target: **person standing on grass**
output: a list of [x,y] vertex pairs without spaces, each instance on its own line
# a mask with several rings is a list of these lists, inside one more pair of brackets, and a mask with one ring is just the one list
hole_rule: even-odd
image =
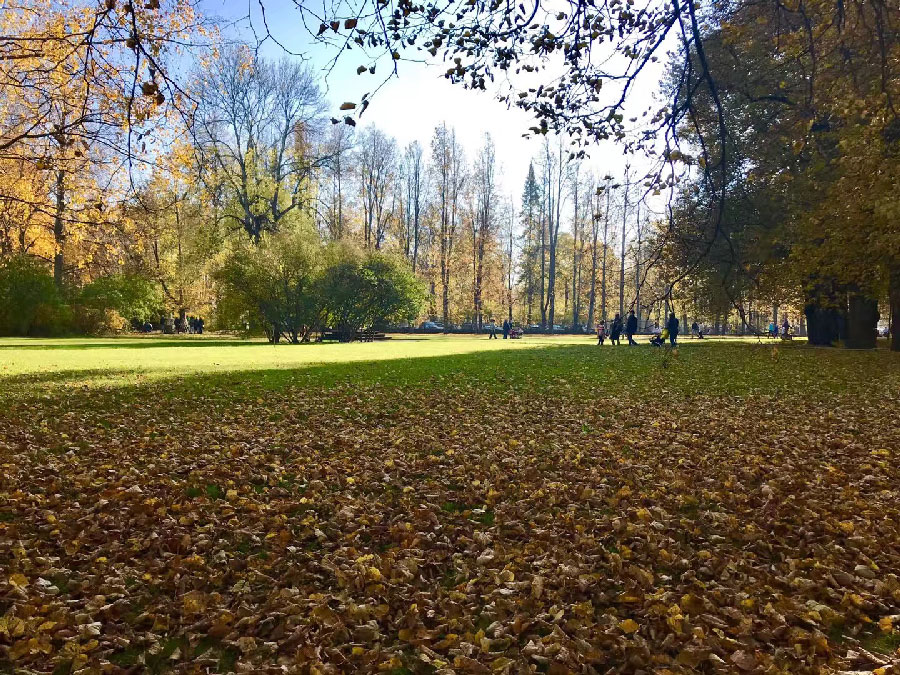
[[785,317],[782,324],[782,335],[785,336],[789,335],[790,328],[790,324],[786,315]]
[[610,339],[612,344],[618,345],[620,340],[621,334],[623,330],[623,323],[620,315],[616,312],[611,328],[610,335]]
[[700,328],[696,320],[692,324],[691,329],[692,333],[692,337],[696,337],[695,336],[699,337],[700,332]]
[[492,317],[489,324],[489,339],[497,339],[496,330],[496,326],[495,321]]
[[626,333],[628,340],[628,345],[631,346],[637,344],[632,337],[636,334],[638,322],[634,310],[630,310],[626,325]]
[[597,324],[598,345],[602,346],[604,344],[606,337],[606,326],[604,321],[602,321]]
[[679,329],[679,321],[674,311],[669,316],[666,326],[669,335],[670,345],[675,348]]
[[505,319],[502,325],[503,335],[504,340],[508,339],[509,334],[511,327],[511,325],[508,319]]

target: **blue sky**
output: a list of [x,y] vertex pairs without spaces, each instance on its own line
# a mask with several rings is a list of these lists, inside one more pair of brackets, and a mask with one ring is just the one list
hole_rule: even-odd
[[[513,196],[518,205],[529,162],[541,150],[542,138],[524,139],[523,135],[534,122],[528,114],[518,109],[509,109],[488,93],[467,90],[444,79],[442,65],[400,61],[398,77],[388,80],[378,92],[360,121],[361,125],[373,124],[396,138],[401,147],[417,139],[427,148],[435,127],[444,121],[456,128],[470,159],[483,142],[484,132],[490,132],[496,146],[503,194]],[[333,69],[326,71],[334,56],[334,51],[312,40],[302,23],[300,12],[290,0],[264,0],[268,27],[280,46],[270,39],[263,47],[262,54],[272,58],[304,58],[321,74],[333,116],[341,116],[337,108],[345,101],[359,102],[362,95],[381,85],[392,64],[383,59],[376,64],[376,75],[356,75],[357,66],[372,63],[359,51],[344,52]],[[259,35],[265,32],[257,0],[203,0],[205,13],[234,23],[224,34],[235,39],[253,41],[253,26]],[[608,173],[621,177],[624,172],[625,160],[615,145],[611,143],[592,149],[588,169],[600,175]],[[652,87],[645,87],[634,104],[634,110],[641,111],[652,102]],[[252,17],[252,24],[246,20],[249,12]],[[290,56],[286,50],[303,56]]]

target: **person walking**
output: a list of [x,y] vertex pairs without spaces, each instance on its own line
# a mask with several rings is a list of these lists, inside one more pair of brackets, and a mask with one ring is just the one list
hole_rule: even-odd
[[790,331],[790,324],[788,319],[785,315],[782,325],[782,335],[784,336],[788,336]]
[[496,327],[495,320],[492,318],[489,325],[489,339],[497,339],[496,331]]
[[511,324],[509,319],[505,319],[502,325],[503,337],[504,340],[508,339],[509,333],[511,329]]
[[602,346],[604,344],[606,337],[606,328],[605,323],[606,322],[602,321],[597,324],[598,345]]
[[691,325],[692,338],[695,337],[700,337],[700,328],[696,320]]
[[670,344],[673,348],[677,346],[676,342],[679,329],[679,321],[674,311],[669,316],[666,326],[669,336]]
[[611,328],[610,335],[610,339],[612,344],[619,345],[621,334],[623,330],[623,324],[620,315],[616,312]]
[[637,331],[638,322],[634,310],[630,310],[629,315],[627,319],[625,332],[628,339],[628,346],[637,345],[633,338]]

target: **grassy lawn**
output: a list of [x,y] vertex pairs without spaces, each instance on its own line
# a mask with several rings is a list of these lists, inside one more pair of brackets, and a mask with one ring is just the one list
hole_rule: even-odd
[[889,660],[900,645],[900,357],[885,351],[862,353],[735,341],[686,342],[676,353],[648,348],[596,348],[590,338],[532,338],[507,342],[463,337],[407,338],[362,345],[279,346],[217,338],[156,338],[0,342],[0,672],[335,672],[440,673],[722,672],[814,673],[839,671],[849,649],[864,648]]
[[347,344],[329,343],[307,345],[272,345],[263,340],[247,340],[217,336],[154,336],[143,337],[64,339],[30,339],[0,338],[0,378],[35,382],[62,381],[79,385],[86,382],[112,384],[118,381],[126,384],[146,379],[170,378],[200,373],[226,373],[238,371],[263,371],[275,369],[295,369],[314,365],[462,355],[489,349],[524,349],[565,344],[589,344],[591,337],[550,337],[532,336],[523,340],[488,341],[486,336],[418,336],[394,335],[389,341]]

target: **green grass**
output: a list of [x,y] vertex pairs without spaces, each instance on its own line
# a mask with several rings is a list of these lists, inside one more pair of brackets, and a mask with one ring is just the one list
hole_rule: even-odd
[[[592,395],[615,396],[632,391],[680,392],[684,394],[783,395],[804,391],[811,396],[858,387],[896,386],[899,357],[886,351],[856,352],[812,348],[799,341],[789,344],[735,338],[682,341],[677,353],[641,344],[638,348],[597,346],[591,336],[533,336],[515,341],[491,341],[479,336],[397,336],[386,342],[344,344],[270,345],[264,342],[217,337],[149,337],[74,339],[0,339],[0,400],[62,395],[75,389],[116,391],[116,396],[144,395],[148,388],[167,398],[227,391],[229,397],[256,397],[291,386],[322,388],[342,384],[394,386],[438,386],[464,380],[500,394],[522,387],[541,390],[592,390]],[[279,422],[277,411],[270,422]]]
[[[673,598],[702,593],[711,570],[741,569],[720,582],[730,598],[749,592],[758,602],[744,611],[760,626],[767,603],[792,616],[805,616],[809,599],[833,604],[843,617],[842,593],[824,598],[816,593],[830,569],[854,570],[862,559],[889,570],[897,558],[897,402],[900,398],[900,355],[885,351],[859,352],[748,340],[685,340],[678,350],[598,346],[590,336],[488,341],[485,337],[402,337],[381,344],[279,345],[215,337],[0,341],[0,568],[22,571],[30,581],[25,618],[98,612],[100,594],[127,599],[120,616],[97,615],[105,627],[88,665],[99,670],[101,660],[147,672],[264,671],[276,657],[265,644],[287,638],[296,620],[325,655],[329,635],[309,609],[326,593],[333,609],[355,605],[392,610],[346,618],[348,625],[378,620],[382,653],[350,656],[342,667],[355,672],[424,672],[398,636],[412,598],[439,617],[434,624],[470,643],[497,618],[492,607],[542,569],[546,586],[541,599],[525,588],[522,607],[539,617],[575,607],[596,622],[638,614],[642,637],[657,651],[668,625],[649,602],[643,609],[618,603],[633,565],[653,572],[653,584]],[[234,612],[236,635],[256,637],[259,648],[244,652],[181,612],[188,589],[203,591],[209,616]],[[51,654],[31,653],[14,666],[0,653],[0,672],[67,672],[71,657],[56,639]],[[518,649],[551,633],[543,622],[506,647],[518,673],[530,662]],[[587,597],[580,579],[558,579],[565,561],[581,562],[565,575],[600,574]],[[865,644],[884,653],[896,649],[896,634],[870,636]],[[786,658],[794,652],[786,634],[759,648]],[[272,640],[266,617],[292,617]],[[399,564],[412,554],[419,561],[416,574],[402,574]],[[45,596],[36,579],[51,579],[59,593]],[[707,573],[692,558],[701,549],[711,556]],[[816,582],[810,587],[787,585],[799,572]],[[856,636],[864,626],[849,612],[843,620]],[[372,584],[371,566],[380,567],[385,584]],[[161,634],[147,618],[167,617]],[[868,593],[863,578],[846,592]],[[817,565],[796,569],[797,554]],[[761,484],[775,486],[770,504]],[[831,657],[820,651],[811,669]],[[475,653],[489,665],[496,655]]]
[[321,364],[375,361],[463,355],[489,350],[514,350],[540,348],[552,344],[591,344],[590,336],[531,337],[521,340],[489,341],[486,336],[412,336],[398,335],[387,341],[345,344],[333,343],[294,345],[272,345],[262,340],[244,340],[226,337],[175,337],[163,336],[61,339],[0,339],[0,377],[32,376],[38,379],[94,379],[98,376],[127,379],[169,377],[192,373],[218,373],[242,370],[292,369]]

